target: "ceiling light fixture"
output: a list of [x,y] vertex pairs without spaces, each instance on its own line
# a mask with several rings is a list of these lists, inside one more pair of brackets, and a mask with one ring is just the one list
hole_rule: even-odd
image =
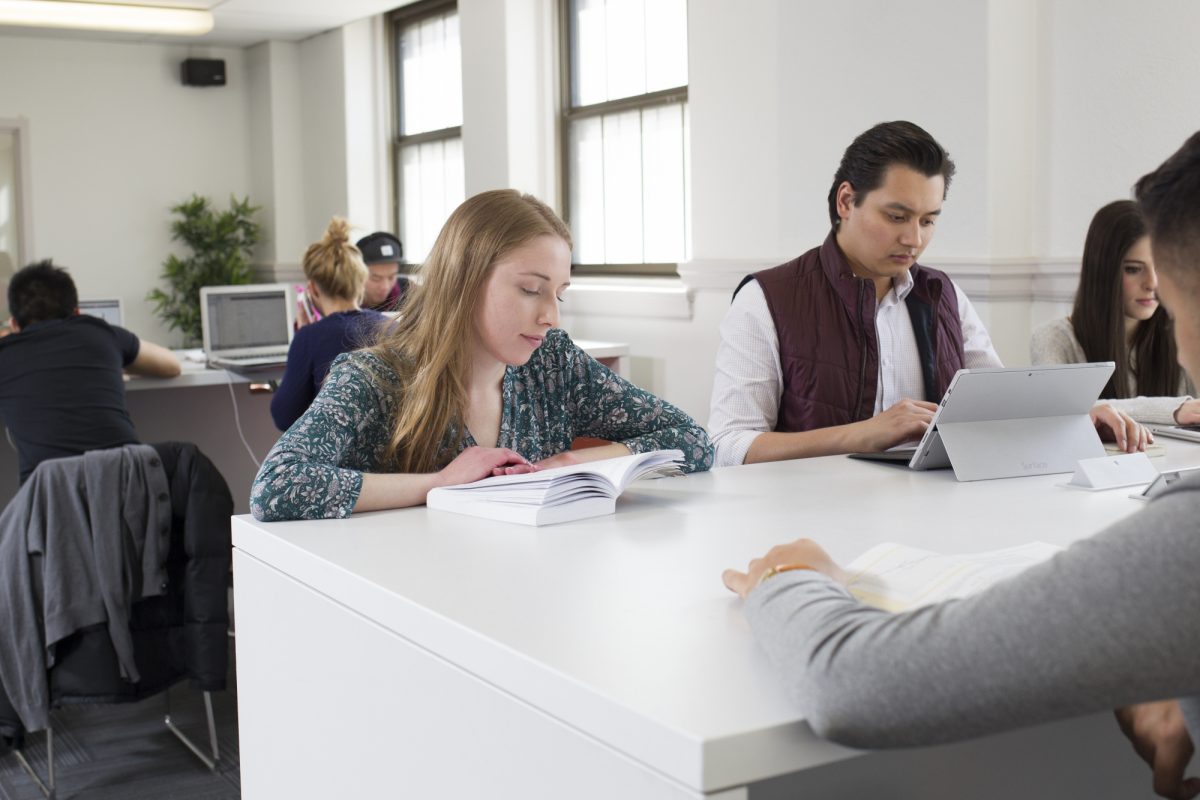
[[82,2],[59,2],[48,0],[0,0],[0,26],[12,25],[180,35],[200,35],[210,32],[213,26],[213,16],[208,10]]

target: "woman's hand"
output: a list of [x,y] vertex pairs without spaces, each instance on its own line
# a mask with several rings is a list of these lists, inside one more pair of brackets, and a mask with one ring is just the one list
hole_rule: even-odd
[[1200,400],[1193,399],[1185,402],[1175,411],[1174,418],[1177,425],[1186,426],[1200,425]]
[[757,586],[768,569],[786,567],[801,567],[821,573],[841,583],[846,583],[847,575],[817,543],[809,539],[800,539],[790,543],[773,547],[764,557],[750,561],[745,573],[730,568],[723,572],[722,578],[726,587],[740,595],[743,599]]
[[1091,409],[1090,416],[1102,440],[1116,443],[1126,454],[1145,450],[1146,445],[1153,442],[1153,436],[1151,432],[1128,415],[1106,404],[1098,404]]
[[485,448],[476,446],[467,448],[437,474],[436,486],[454,485],[473,482],[491,476],[522,473],[536,471],[539,467],[531,463],[517,452],[504,448]]

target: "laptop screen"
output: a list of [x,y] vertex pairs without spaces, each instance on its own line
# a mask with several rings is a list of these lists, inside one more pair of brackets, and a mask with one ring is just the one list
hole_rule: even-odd
[[288,299],[286,289],[249,292],[226,293],[212,292],[207,295],[207,309],[210,343],[212,351],[224,351],[237,349],[274,346],[285,350],[289,343]]
[[120,299],[97,299],[93,300],[80,300],[78,304],[79,312],[103,319],[111,325],[118,326],[123,325],[121,303]]

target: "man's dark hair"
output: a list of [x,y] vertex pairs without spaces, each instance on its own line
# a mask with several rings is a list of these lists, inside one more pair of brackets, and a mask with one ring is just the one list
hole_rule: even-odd
[[1165,269],[1174,278],[1195,279],[1200,273],[1200,132],[1196,132],[1183,145],[1154,171],[1142,177],[1134,187],[1135,197],[1147,224],[1158,269]]
[[831,224],[836,227],[839,222],[836,205],[837,189],[844,182],[848,182],[855,191],[855,207],[860,206],[864,198],[883,183],[887,169],[897,164],[910,168],[927,177],[942,176],[944,180],[944,198],[956,169],[955,165],[944,148],[924,129],[908,121],[892,121],[878,124],[856,137],[846,150],[834,178],[828,197],[828,205]]
[[48,320],[68,318],[73,315],[78,306],[78,295],[74,282],[65,269],[54,266],[49,259],[26,266],[17,272],[10,281],[8,289],[8,303],[11,314],[19,327],[24,328],[34,323]]

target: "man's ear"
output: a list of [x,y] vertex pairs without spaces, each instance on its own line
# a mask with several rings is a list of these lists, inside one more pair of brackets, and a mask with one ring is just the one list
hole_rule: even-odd
[[835,199],[836,210],[838,215],[841,220],[845,220],[850,214],[850,210],[853,206],[855,201],[855,192],[852,185],[847,181],[843,181],[836,190]]
[[8,326],[14,333],[20,331],[20,327],[15,318],[16,317],[10,317],[8,320]]

